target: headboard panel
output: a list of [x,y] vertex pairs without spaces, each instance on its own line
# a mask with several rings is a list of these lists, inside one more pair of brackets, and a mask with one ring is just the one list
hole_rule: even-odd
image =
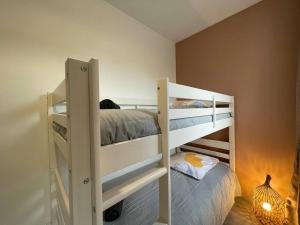
[[220,141],[209,139],[202,138],[194,141],[181,146],[181,150],[186,151],[190,151],[199,153],[217,158],[222,162],[223,162],[229,165],[230,165],[232,169],[233,167],[231,166],[235,164],[234,159],[235,158],[230,155],[235,153],[230,151],[230,142]]

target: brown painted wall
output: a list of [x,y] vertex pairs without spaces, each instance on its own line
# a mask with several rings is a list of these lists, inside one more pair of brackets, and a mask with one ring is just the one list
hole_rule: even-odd
[[224,93],[235,96],[236,109],[236,149],[237,171],[244,196],[251,198],[254,187],[263,182],[267,173],[273,175],[272,186],[285,196],[288,194],[292,170],[295,145],[295,105],[297,64],[298,60],[300,33],[300,0],[265,0],[260,3],[237,14],[183,41],[176,44],[177,82],[196,87]]

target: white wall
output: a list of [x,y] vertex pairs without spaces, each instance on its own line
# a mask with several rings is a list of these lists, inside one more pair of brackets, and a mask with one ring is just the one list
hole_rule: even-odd
[[64,63],[67,57],[86,60],[92,57],[100,59],[101,81],[101,94],[106,96],[140,98],[155,98],[155,80],[160,77],[168,76],[175,81],[175,48],[174,43],[164,38],[101,0],[25,0],[1,0],[0,15],[0,149],[0,224],[7,225],[37,225],[46,224],[49,220],[49,186],[47,140],[46,105],[45,95],[47,91],[52,91],[64,77]]

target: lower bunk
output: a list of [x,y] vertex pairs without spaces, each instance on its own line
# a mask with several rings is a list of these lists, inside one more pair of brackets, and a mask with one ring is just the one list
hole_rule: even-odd
[[[219,162],[216,166],[209,171],[200,181],[171,169],[172,205],[172,225],[222,225],[234,202],[234,197],[241,195],[240,186],[235,173],[225,163]],[[123,202],[123,208],[121,212],[121,216],[117,219],[111,222],[104,222],[105,225],[151,225],[158,219],[159,211],[159,202],[158,181],[155,181],[127,198]],[[116,180],[103,184],[103,191],[107,190],[116,185],[125,181],[130,177],[139,174],[150,167],[141,169]]]
[[[220,162],[207,173],[200,181],[183,174],[174,170],[171,171],[172,203],[172,225],[221,225],[225,219],[234,202],[234,197],[240,194],[239,185],[235,174],[229,167],[229,160],[226,160],[227,164]],[[160,128],[158,124],[156,112],[147,110],[122,110],[110,109],[101,111],[100,117],[101,141],[102,146],[152,135],[156,135],[160,133]],[[104,222],[105,225],[151,225],[158,219],[159,213],[159,187],[158,180],[148,185],[139,191],[131,195],[123,201],[123,207],[119,218],[111,222]],[[61,179],[61,183],[67,195],[69,195],[69,179],[68,164],[65,157],[59,149],[55,147],[57,170]],[[212,122],[214,118],[210,115],[205,116],[192,117],[184,119],[170,120],[170,131],[200,124],[207,124]],[[149,167],[158,165],[151,165],[109,181],[102,180],[103,184],[103,193],[150,169]],[[67,132],[65,128],[59,124],[54,122],[53,128],[61,138],[67,140]],[[230,113],[216,114],[216,120],[220,121],[232,118]],[[119,164],[116,160],[113,164]],[[220,153],[222,157],[225,154]]]

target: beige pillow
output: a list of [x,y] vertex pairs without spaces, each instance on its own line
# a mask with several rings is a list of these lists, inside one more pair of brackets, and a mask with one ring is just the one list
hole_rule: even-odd
[[176,154],[171,157],[171,168],[178,171],[193,177],[198,180],[202,179],[210,169],[212,169],[219,161],[218,159],[208,156],[196,153],[190,152],[181,152]]

